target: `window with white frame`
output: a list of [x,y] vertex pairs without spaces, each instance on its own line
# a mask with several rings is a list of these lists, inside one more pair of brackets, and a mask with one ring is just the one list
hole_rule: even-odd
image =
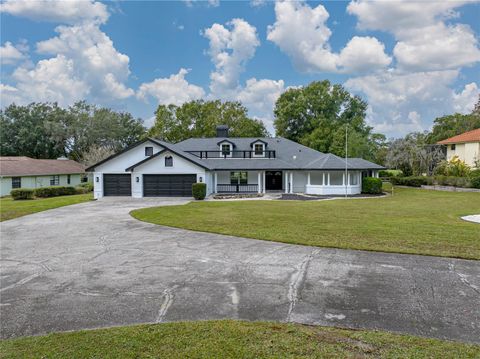
[[343,185],[343,177],[344,173],[340,171],[335,171],[337,172],[330,172],[330,185]]
[[312,171],[311,174],[311,185],[323,185],[323,172],[317,171]]
[[173,167],[173,157],[171,156],[166,156],[165,159],[165,167]]
[[232,185],[243,184],[247,184],[248,182],[248,173],[246,172],[231,172],[230,175],[230,182]]
[[258,143],[254,144],[254,155],[258,157],[263,156],[264,156],[264,144],[262,143]]
[[59,175],[53,175],[55,176],[51,176],[50,182],[50,186],[58,186],[59,184]]
[[222,144],[221,145],[221,152],[222,156],[224,156],[231,157],[232,154],[231,145],[230,143],[224,143]]
[[149,156],[148,157],[153,155],[153,147],[147,146],[149,147],[145,147],[145,156]]

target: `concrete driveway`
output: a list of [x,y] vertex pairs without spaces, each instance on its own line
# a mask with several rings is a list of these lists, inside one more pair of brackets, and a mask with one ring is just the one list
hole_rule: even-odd
[[426,336],[476,342],[480,342],[480,262],[432,257],[317,248],[284,244],[169,228],[139,222],[128,215],[130,210],[145,206],[180,204],[185,200],[139,200],[114,198],[56,209],[1,223],[1,334],[2,338],[88,328],[169,321],[229,318],[284,321],[355,328],[381,329]]

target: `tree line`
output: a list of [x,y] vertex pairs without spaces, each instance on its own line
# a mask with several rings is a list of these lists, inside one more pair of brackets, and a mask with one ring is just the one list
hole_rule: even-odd
[[[222,124],[229,125],[231,137],[262,137],[270,136],[262,121],[249,117],[247,109],[239,102],[215,100],[211,101],[197,100],[179,105],[159,105],[155,112],[155,122],[148,130],[140,118],[134,118],[131,114],[97,106],[81,101],[65,109],[54,103],[33,103],[23,106],[13,104],[0,111],[0,156],[27,156],[35,158],[56,158],[65,156],[90,165],[146,137],[153,137],[174,143],[192,137],[215,137],[216,126]],[[403,138],[389,140],[382,134],[376,133],[366,122],[367,103],[359,97],[351,95],[343,86],[325,80],[313,82],[306,86],[288,89],[277,99],[274,110],[274,121],[275,135],[287,138],[322,152],[345,156],[345,131],[348,130],[348,157],[359,157],[394,168],[402,169],[407,175],[425,172],[439,158],[444,156],[440,148],[433,145],[438,141],[475,128],[480,128],[480,105],[469,115],[455,114],[437,118],[431,132],[409,134]]]

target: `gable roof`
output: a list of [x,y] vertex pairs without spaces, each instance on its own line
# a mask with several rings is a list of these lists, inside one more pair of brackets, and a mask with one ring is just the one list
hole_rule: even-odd
[[480,128],[478,128],[452,137],[438,142],[436,143],[441,144],[453,144],[457,143],[476,142],[480,142]]
[[30,176],[51,175],[74,174],[81,174],[85,172],[85,167],[76,161],[64,159],[53,160],[51,159],[35,159],[24,156],[10,156],[6,157],[0,157],[0,176],[9,176],[7,177],[16,176]]

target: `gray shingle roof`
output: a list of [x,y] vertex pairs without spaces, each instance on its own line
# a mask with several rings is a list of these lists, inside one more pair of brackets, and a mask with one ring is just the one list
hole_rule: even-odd
[[[173,145],[177,151],[183,151],[193,157],[195,163],[201,162],[206,167],[213,170],[218,169],[230,170],[231,169],[253,170],[260,169],[289,169],[332,170],[345,168],[345,160],[333,154],[325,154],[284,138],[218,138],[191,138]],[[227,159],[200,159],[196,156],[190,154],[185,151],[219,151],[218,142],[224,139],[235,143],[235,151],[250,151],[252,141],[263,140],[266,144],[266,150],[274,150],[276,153],[276,158],[272,159],[261,158],[255,159],[237,159],[233,158]],[[348,160],[348,168],[360,170],[373,169],[383,169],[383,167],[360,158],[352,158]],[[166,147],[173,147],[170,143]]]

